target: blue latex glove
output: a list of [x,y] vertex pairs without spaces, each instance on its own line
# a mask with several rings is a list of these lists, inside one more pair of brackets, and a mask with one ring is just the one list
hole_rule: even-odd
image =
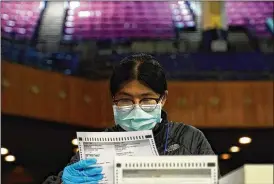
[[66,167],[65,168],[62,177],[63,184],[96,184],[101,180],[103,179],[102,170],[102,168],[98,166],[98,167],[95,165],[97,161],[95,158],[91,158],[93,159],[88,159],[79,161],[73,164]]

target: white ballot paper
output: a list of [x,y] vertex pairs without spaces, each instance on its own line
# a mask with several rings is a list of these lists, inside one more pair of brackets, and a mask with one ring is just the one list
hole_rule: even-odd
[[100,184],[114,184],[114,160],[115,156],[158,156],[158,152],[154,141],[153,134],[151,130],[147,130],[145,131],[123,132],[77,132],[78,145],[79,149],[80,159],[95,158],[97,159],[97,164],[103,167],[103,171],[104,177]]

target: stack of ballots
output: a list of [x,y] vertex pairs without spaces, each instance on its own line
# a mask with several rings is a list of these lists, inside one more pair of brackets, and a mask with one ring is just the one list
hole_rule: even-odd
[[142,183],[149,184],[163,184],[169,182],[179,184],[218,184],[218,161],[217,156],[159,156],[153,137],[152,130],[147,130],[145,131],[123,132],[77,132],[78,143],[80,159],[95,158],[97,159],[97,164],[102,166],[104,177],[100,184],[138,184]]

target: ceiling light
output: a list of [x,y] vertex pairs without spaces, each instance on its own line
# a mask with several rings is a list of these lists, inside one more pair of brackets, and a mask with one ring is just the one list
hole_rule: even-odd
[[10,162],[14,162],[15,160],[15,156],[11,155],[7,155],[5,158],[5,161]]
[[226,153],[222,154],[221,153],[220,158],[223,160],[227,160],[231,158],[231,155]]
[[1,155],[5,155],[9,153],[7,152],[9,152],[7,148],[2,147],[1,150]]
[[230,147],[229,151],[233,153],[239,152],[240,150],[241,149],[237,146],[234,146]]
[[75,153],[77,153],[79,150],[79,148],[74,148],[73,151]]
[[73,139],[72,142],[72,144],[77,146],[78,144],[78,140],[77,139]]
[[239,138],[239,143],[242,144],[247,144],[251,143],[252,139],[249,137],[243,137]]

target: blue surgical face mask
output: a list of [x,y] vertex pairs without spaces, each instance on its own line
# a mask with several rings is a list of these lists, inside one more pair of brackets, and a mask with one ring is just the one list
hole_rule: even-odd
[[156,124],[161,122],[161,108],[162,108],[161,104],[157,104],[156,108],[152,111],[151,112],[147,112],[143,110],[138,106],[140,105],[135,105],[133,109],[132,110],[126,107],[120,108],[119,106],[119,108],[115,105],[113,105],[113,109],[115,122],[116,125],[120,125],[124,130],[128,131],[132,131],[149,130],[153,129]]

